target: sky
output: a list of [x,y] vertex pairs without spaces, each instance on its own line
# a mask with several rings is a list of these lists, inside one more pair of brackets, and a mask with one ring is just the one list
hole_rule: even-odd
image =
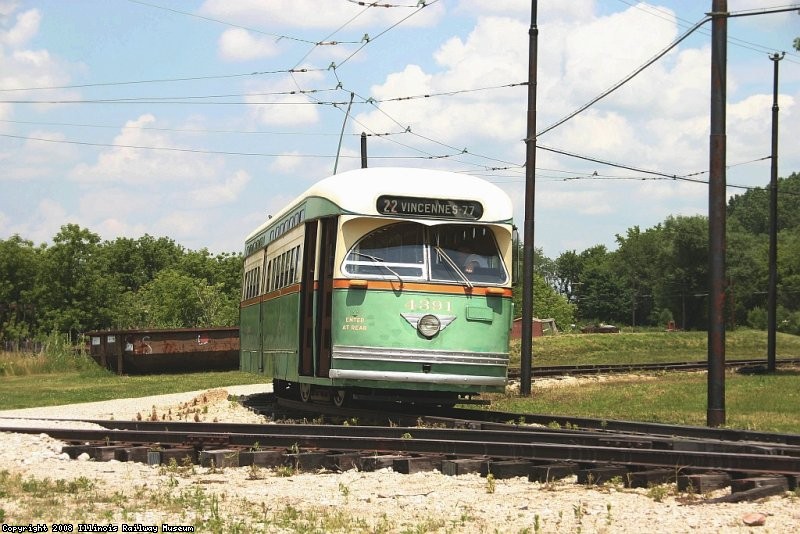
[[[360,133],[367,133],[368,166],[424,167],[477,175],[500,186],[513,198],[516,226],[524,225],[530,2],[526,0],[382,0],[376,4],[345,0],[0,0],[0,240],[17,234],[36,243],[50,243],[63,224],[75,223],[111,241],[118,237],[167,236],[191,250],[206,248],[212,252],[242,252],[245,236],[315,182],[337,172],[360,167]],[[713,1],[538,0],[537,138],[534,245],[550,258],[602,244],[614,251],[617,237],[635,226],[645,230],[671,217],[708,214],[710,74],[710,23],[706,23],[624,86],[553,129],[549,129],[641,67],[705,17]],[[727,191],[730,196],[769,184],[774,53],[787,52],[779,66],[779,176],[800,171],[800,55],[791,45],[800,34],[800,15],[791,12],[729,18],[727,80]],[[728,0],[730,13],[799,5],[790,0]]]

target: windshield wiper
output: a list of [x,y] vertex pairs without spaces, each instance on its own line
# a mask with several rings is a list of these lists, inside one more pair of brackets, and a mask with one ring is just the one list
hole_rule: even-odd
[[443,249],[440,246],[436,245],[434,247],[442,256],[449,265],[455,270],[458,275],[468,287],[472,289],[474,286],[470,281],[465,274]]
[[381,267],[387,270],[395,276],[396,276],[401,285],[403,284],[403,280],[401,276],[395,271],[389,267],[385,265],[385,261],[381,258],[355,251],[351,251],[351,255],[352,254],[364,257],[376,263],[380,263],[379,267]]

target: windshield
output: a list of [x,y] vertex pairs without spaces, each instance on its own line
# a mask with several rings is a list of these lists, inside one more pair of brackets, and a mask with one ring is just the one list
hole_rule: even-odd
[[405,280],[427,280],[440,282],[501,284],[507,282],[507,274],[491,229],[485,226],[469,225],[443,225],[427,227],[418,223],[407,222],[388,225],[380,228],[365,236],[347,253],[342,270],[349,275],[366,277],[393,278],[399,277]]

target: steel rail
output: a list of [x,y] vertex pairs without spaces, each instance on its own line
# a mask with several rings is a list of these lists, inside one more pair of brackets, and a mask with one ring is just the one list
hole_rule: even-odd
[[445,423],[449,420],[462,421],[484,421],[483,428],[509,421],[522,422],[526,424],[538,424],[546,426],[554,426],[612,432],[704,439],[713,439],[723,441],[742,441],[785,444],[800,447],[800,434],[761,432],[736,429],[713,428],[687,425],[675,425],[660,423],[578,417],[559,415],[514,413],[455,408],[454,409],[433,411],[424,419],[434,423],[438,421]]
[[215,433],[176,431],[165,432],[141,430],[77,429],[29,427],[12,428],[0,427],[0,431],[35,434],[46,433],[56,439],[83,441],[139,443],[182,445],[189,443],[223,442],[230,446],[251,447],[255,446],[268,447],[411,453],[429,453],[462,456],[523,459],[537,461],[565,461],[589,463],[607,463],[626,466],[711,469],[738,472],[800,475],[800,457],[771,454],[712,452],[577,445],[569,443],[549,443],[535,442],[519,443],[491,440],[491,431],[459,431],[474,439],[420,439],[411,433],[426,429],[395,428],[395,432],[404,431],[410,434],[399,437],[379,437],[357,434],[358,427],[350,427],[353,435],[331,435],[326,431],[338,427],[301,425],[308,433],[283,434],[274,432],[246,433]]
[[[423,439],[440,440],[471,440],[477,435],[483,436],[493,442],[518,443],[565,443],[594,446],[626,446],[638,448],[657,448],[671,450],[690,450],[710,452],[740,452],[758,454],[782,454],[800,457],[800,445],[759,441],[727,441],[716,439],[704,439],[664,435],[648,435],[567,429],[557,429],[524,425],[500,425],[496,427],[479,429],[410,427],[269,424],[270,433],[289,435],[306,434],[309,428],[322,431],[325,435],[338,436],[356,436],[378,438],[399,438],[406,434]],[[91,422],[115,430],[179,431],[217,433],[254,434],[264,430],[264,425],[248,423],[216,423],[88,420]]]
[[[534,382],[537,378],[567,375],[565,376],[605,373],[623,373],[635,371],[682,371],[705,370],[708,366],[708,361],[687,361],[685,362],[648,363],[604,364],[570,365],[540,366],[533,368]],[[725,368],[737,368],[763,365],[765,372],[767,363],[763,358],[759,359],[729,360],[725,362]],[[782,358],[777,361],[785,365],[800,365],[800,358]],[[508,377],[518,379],[520,375],[520,368],[508,368]]]
[[[487,429],[527,428],[526,425],[539,425],[551,428],[590,430],[602,432],[675,437],[728,441],[772,443],[800,447],[800,434],[773,433],[744,430],[607,419],[601,419],[551,414],[538,414],[506,412],[464,408],[428,408],[423,412],[409,413],[409,408],[401,405],[383,404],[379,409],[349,408],[340,409],[331,405],[310,403],[279,398],[275,401],[282,407],[302,413],[343,418],[355,418],[360,422],[372,420],[390,421],[394,424],[412,426],[420,422],[429,424]],[[248,399],[243,399],[244,404],[248,405]]]

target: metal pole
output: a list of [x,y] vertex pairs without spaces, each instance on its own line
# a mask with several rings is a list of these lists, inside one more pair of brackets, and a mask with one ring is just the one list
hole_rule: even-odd
[[529,56],[526,151],[526,180],[523,261],[522,325],[521,332],[521,372],[520,395],[527,396],[531,395],[532,364],[533,283],[534,241],[535,174],[536,152],[536,98],[538,37],[537,18],[538,0],[531,0],[531,23],[529,31]]
[[724,312],[725,304],[726,204],[726,89],[727,45],[727,0],[712,0],[712,37],[711,66],[710,138],[709,219],[709,240],[710,248],[709,271],[710,282],[709,293],[708,363],[708,394],[707,423],[711,428],[725,424],[725,323]]
[[780,54],[776,53],[770,57],[774,65],[773,89],[772,124],[771,156],[770,200],[769,241],[769,271],[768,294],[768,340],[767,355],[769,372],[774,372],[776,368],[777,290],[777,271],[778,191],[778,116],[779,109],[778,102],[778,85],[779,61],[784,58],[785,53]]
[[338,144],[333,172],[334,176],[337,172],[339,159],[341,148],[343,136],[346,124],[353,101],[355,93],[351,92],[350,99],[346,113],[343,123]]
[[361,168],[367,168],[367,137],[365,132],[362,132],[361,137]]

